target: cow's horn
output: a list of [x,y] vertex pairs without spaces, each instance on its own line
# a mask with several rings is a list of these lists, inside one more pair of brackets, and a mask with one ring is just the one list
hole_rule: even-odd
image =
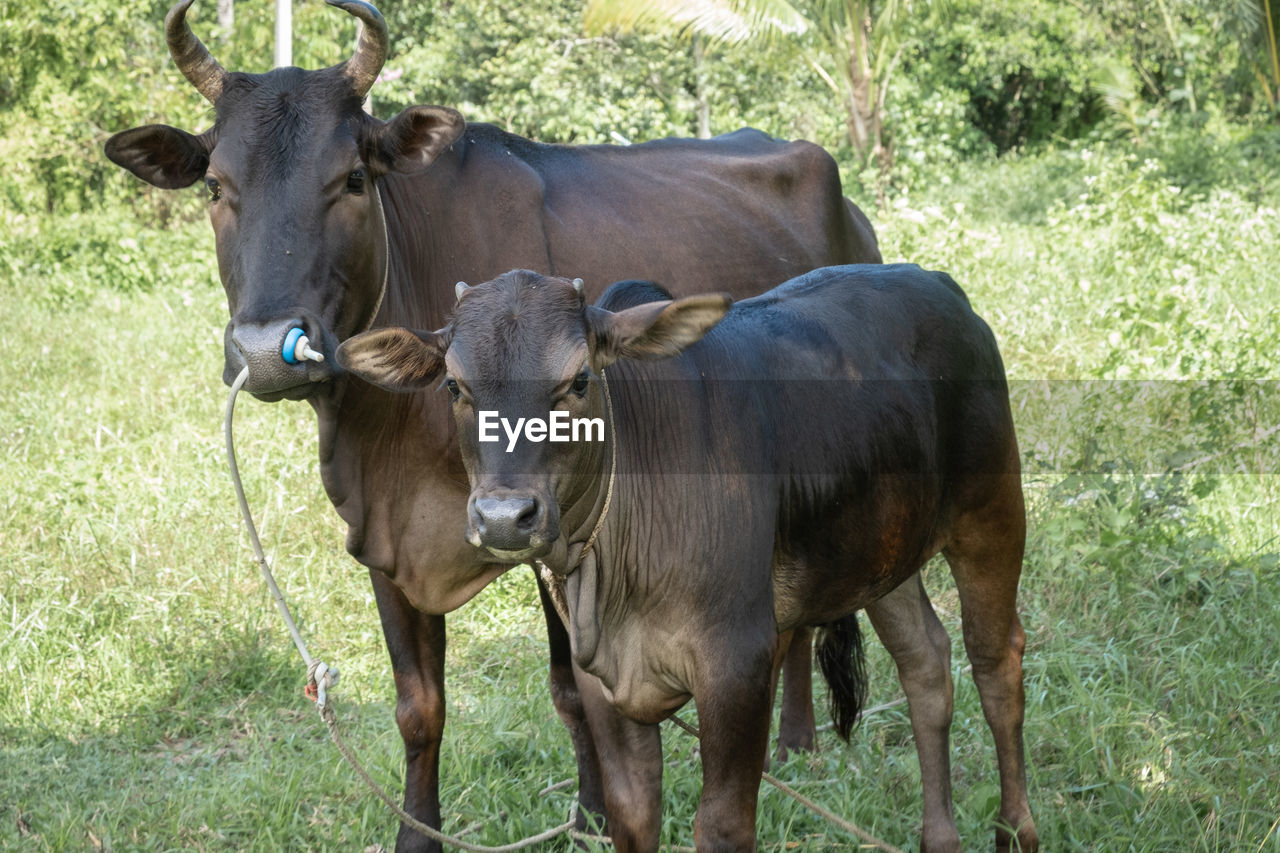
[[378,77],[387,57],[389,40],[387,25],[383,17],[376,8],[362,0],[326,0],[327,4],[340,8],[359,19],[363,24],[355,52],[344,65],[344,73],[351,81],[357,95],[363,98],[369,91]]
[[177,66],[187,80],[211,103],[216,103],[222,92],[226,71],[195,35],[186,20],[186,12],[194,0],[180,0],[168,12],[165,23],[167,46]]
[[456,283],[455,288],[456,299],[460,300],[465,292],[470,288],[465,281],[460,281]]
[[576,278],[571,281],[574,287],[580,297],[584,296],[584,287],[585,287],[583,279],[579,278]]

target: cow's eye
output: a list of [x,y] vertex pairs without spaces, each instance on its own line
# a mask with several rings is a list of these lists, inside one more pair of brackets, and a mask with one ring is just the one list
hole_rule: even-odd
[[348,193],[358,194],[364,192],[365,178],[365,172],[359,168],[350,172],[347,179],[346,188]]
[[452,401],[456,401],[460,398],[461,394],[459,385],[456,380],[452,378],[448,378],[444,383]]
[[570,387],[570,391],[579,397],[585,397],[589,386],[589,376],[587,371],[583,370],[575,377]]
[[210,196],[210,201],[216,201],[220,199],[222,191],[220,182],[216,178],[210,177],[205,178],[205,184]]

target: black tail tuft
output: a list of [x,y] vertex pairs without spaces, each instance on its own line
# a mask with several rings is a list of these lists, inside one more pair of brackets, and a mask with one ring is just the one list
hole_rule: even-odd
[[866,698],[867,684],[865,656],[857,614],[853,613],[839,620],[822,626],[815,657],[829,686],[831,716],[837,733],[847,742],[862,710]]

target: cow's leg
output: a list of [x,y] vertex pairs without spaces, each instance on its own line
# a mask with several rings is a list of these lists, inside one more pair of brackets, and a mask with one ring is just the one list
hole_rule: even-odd
[[785,761],[790,750],[813,751],[816,735],[816,731],[812,698],[812,631],[807,628],[799,628],[792,631],[782,664],[782,703],[779,726],[777,756],[780,761]]
[[579,696],[589,723],[598,759],[609,832],[615,849],[623,853],[652,853],[659,849],[661,821],[662,753],[659,726],[637,723],[620,714],[605,697],[599,679],[581,670],[576,665],[572,668],[579,687]]
[[765,650],[753,660],[743,658],[750,650],[739,647],[705,651],[704,660],[708,662],[699,674],[699,689],[695,696],[698,709],[703,786],[694,828],[695,845],[699,853],[724,853],[756,850],[756,819],[758,792],[766,755],[770,723],[772,650]]
[[1024,716],[1022,665],[1025,635],[1016,612],[1016,595],[1022,564],[1025,535],[1025,514],[1019,477],[1003,477],[992,499],[979,509],[968,511],[955,521],[951,543],[943,550],[958,585],[964,641],[984,713],[995,742],[1001,787],[1001,803],[996,838],[997,850],[1038,850],[1038,837],[1029,807],[1022,731]]
[[[443,616],[427,615],[415,609],[390,579],[380,572],[371,570],[370,575],[391,662],[397,697],[395,716],[405,747],[406,767],[404,809],[419,820],[438,829],[441,824],[439,797],[439,752],[445,721],[444,687],[445,624]],[[396,851],[441,851],[440,845],[402,824],[397,837]]]
[[950,671],[951,640],[935,614],[924,589],[921,577],[918,573],[888,595],[866,608],[878,636],[893,658],[908,703],[910,719],[916,744],[923,788],[924,812],[921,850],[930,853],[961,850],[953,813],[949,755],[949,734],[953,711],[953,686]]
[[580,692],[574,674],[568,633],[544,585],[538,580],[538,586],[547,626],[550,655],[549,683],[553,703],[562,721],[568,730],[575,752],[578,770],[578,813],[576,819],[576,829],[607,834],[604,797],[600,775],[599,761]]

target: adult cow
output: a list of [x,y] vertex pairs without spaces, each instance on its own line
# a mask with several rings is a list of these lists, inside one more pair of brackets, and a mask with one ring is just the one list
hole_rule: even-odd
[[[261,75],[226,71],[193,34],[185,18],[191,0],[173,6],[165,24],[170,53],[187,80],[215,107],[214,125],[198,135],[157,124],[118,133],[105,146],[109,158],[155,186],[174,189],[204,182],[231,319],[225,334],[225,381],[250,367],[246,389],[263,400],[307,400],[318,415],[321,474],[329,496],[348,528],[347,548],[369,570],[396,680],[398,726],[406,748],[405,808],[438,827],[438,751],[444,724],[444,614],[465,602],[512,564],[462,541],[467,491],[447,406],[431,395],[395,396],[340,374],[333,355],[339,342],[364,329],[392,324],[434,328],[442,323],[459,279],[482,280],[517,266],[573,270],[599,283],[635,274],[661,280],[678,293],[696,284],[748,295],[808,269],[830,263],[880,260],[867,218],[842,197],[834,162],[815,145],[777,141],[750,130],[707,141],[670,140],[625,148],[542,146],[483,124],[467,125],[453,109],[417,105],[384,122],[366,114],[361,106],[387,55],[387,26],[375,8],[357,0],[328,0],[365,24],[353,57],[323,71],[282,68]],[[575,742],[584,808],[601,809],[596,755],[574,683],[566,634],[543,594],[551,649],[552,697]],[[295,328],[303,331],[324,361],[282,359],[282,345]],[[432,846],[402,829],[398,847]],[[788,670],[804,677],[808,664]]]
[[[947,743],[952,698],[946,633],[919,605],[917,571],[937,552],[946,556],[959,590],[965,645],[996,747],[1001,787],[997,848],[1030,851],[1039,846],[1028,803],[1022,741],[1024,635],[1015,608],[1026,531],[1019,457],[1003,368],[993,335],[949,276],[905,264],[818,269],[732,307],[726,294],[653,302],[614,312],[586,304],[580,284],[519,270],[462,293],[450,323],[435,333],[381,328],[343,342],[338,357],[349,370],[392,391],[447,387],[471,487],[467,539],[508,560],[541,560],[558,580],[575,664],[586,671],[578,680],[601,755],[610,827],[618,850],[658,850],[662,757],[657,724],[692,697],[699,709],[703,791],[694,827],[699,852],[754,850],[757,794],[769,727],[770,680],[780,633],[804,625],[828,625],[866,607],[878,628],[892,624],[890,649],[908,692],[913,729],[929,743],[920,749],[925,808],[922,850],[959,850],[951,809]],[[601,423],[592,440],[552,442],[546,427],[528,428],[518,440],[485,441],[486,421],[555,423],[551,414]],[[818,654],[841,708],[836,721],[846,735],[857,711],[848,658],[837,630],[835,655]]]

